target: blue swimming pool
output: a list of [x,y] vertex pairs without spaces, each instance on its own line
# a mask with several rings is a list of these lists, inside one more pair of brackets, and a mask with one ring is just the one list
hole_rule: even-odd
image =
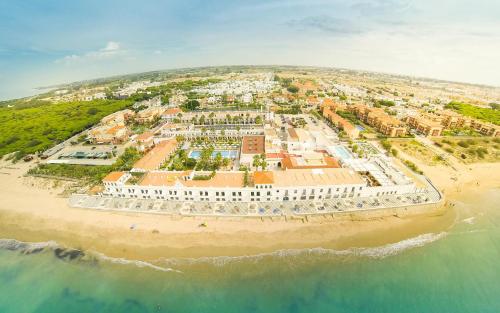
[[[216,156],[219,152],[223,158],[228,158],[233,159],[237,158],[238,154],[238,151],[236,150],[217,150],[212,153],[212,157],[216,157]],[[201,154],[201,151],[199,150],[193,150],[189,155],[190,158],[199,159]]]
[[334,152],[336,156],[342,160],[350,159],[352,158],[352,154],[343,146],[335,146],[334,148]]
[[363,126],[359,125],[355,125],[356,128],[360,131],[364,131],[365,129]]

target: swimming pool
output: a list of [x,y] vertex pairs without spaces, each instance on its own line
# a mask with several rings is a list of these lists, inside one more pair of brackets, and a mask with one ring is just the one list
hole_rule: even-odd
[[352,159],[352,154],[343,146],[336,146],[333,148],[336,156],[342,160],[351,159]]
[[[216,150],[212,153],[212,157],[215,158],[219,152],[223,158],[228,158],[233,159],[237,158],[238,154],[238,151],[236,150]],[[201,151],[199,150],[193,150],[189,155],[190,158],[199,159],[201,154]]]

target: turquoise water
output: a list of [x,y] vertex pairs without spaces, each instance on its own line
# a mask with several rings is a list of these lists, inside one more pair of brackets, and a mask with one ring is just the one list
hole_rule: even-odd
[[336,156],[342,160],[352,159],[352,156],[350,152],[343,146],[335,146],[334,149],[335,150],[334,152]]
[[68,257],[61,259],[55,256],[54,248],[17,247],[15,242],[2,240],[0,252],[0,313],[19,312],[55,313],[62,312],[454,312],[500,312],[500,193],[490,192],[486,197],[471,197],[456,205],[459,215],[456,225],[446,233],[425,235],[382,247],[336,251],[318,249],[298,251],[282,251],[274,254],[240,258],[224,258],[189,260],[160,260],[153,266],[143,263],[132,263],[121,260],[110,260],[97,256],[87,256],[70,261]]
[[[238,153],[238,151],[236,150],[217,150],[212,153],[212,157],[215,158],[219,152],[223,158],[227,158],[234,159],[237,157]],[[190,152],[189,156],[190,158],[199,159],[201,154],[201,151],[195,150],[191,152]]]

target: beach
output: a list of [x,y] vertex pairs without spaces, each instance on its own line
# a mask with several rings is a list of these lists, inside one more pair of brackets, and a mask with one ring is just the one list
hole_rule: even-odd
[[[371,247],[397,242],[423,234],[443,232],[452,226],[456,218],[452,204],[455,197],[466,192],[476,192],[498,187],[498,181],[492,173],[499,173],[499,163],[487,163],[468,165],[455,170],[450,167],[419,165],[425,173],[445,194],[447,205],[414,214],[381,216],[372,214],[354,213],[310,217],[306,219],[212,218],[170,216],[154,214],[104,211],[70,208],[67,204],[67,198],[60,196],[62,186],[55,186],[51,180],[23,176],[32,164],[22,162],[11,164],[1,161],[0,187],[2,199],[0,203],[0,238],[10,238],[27,242],[37,242],[54,241],[63,246],[102,253],[110,257],[138,260],[155,260],[159,258],[198,258],[203,257],[252,255],[285,249],[324,248],[340,250],[355,247]],[[200,227],[200,223],[206,223],[206,227]]]

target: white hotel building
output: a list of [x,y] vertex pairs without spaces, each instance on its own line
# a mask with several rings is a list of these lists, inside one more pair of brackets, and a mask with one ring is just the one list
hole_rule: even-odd
[[418,191],[414,183],[408,180],[398,181],[392,179],[385,175],[376,177],[365,172],[360,172],[347,168],[324,168],[322,169],[294,169],[274,171],[260,171],[248,173],[247,180],[244,172],[218,172],[212,177],[208,179],[199,179],[200,176],[211,174],[189,171],[152,171],[147,173],[137,183],[131,184],[126,183],[133,176],[126,172],[113,172],[104,178],[104,195],[125,198],[152,199],[173,201],[192,202],[236,202],[243,203],[262,202],[341,199],[388,195],[397,195],[413,193]]

